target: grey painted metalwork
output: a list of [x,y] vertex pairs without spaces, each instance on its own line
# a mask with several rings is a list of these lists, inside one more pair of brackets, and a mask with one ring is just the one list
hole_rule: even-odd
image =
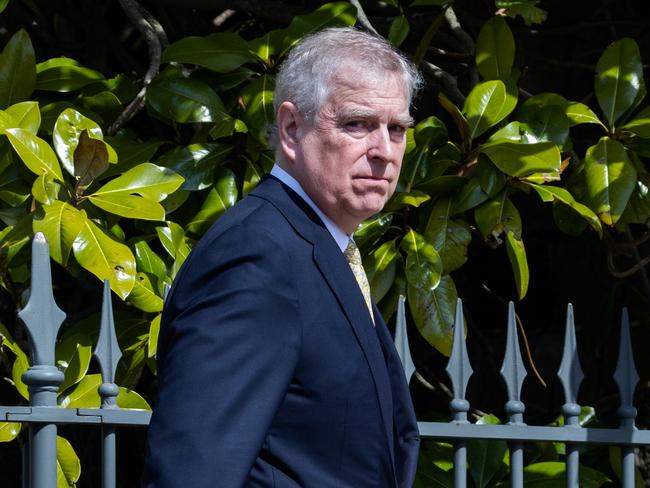
[[[618,413],[620,424],[618,428],[594,428],[579,426],[580,407],[577,403],[578,391],[583,378],[577,351],[573,310],[570,304],[567,311],[564,350],[558,373],[564,391],[565,401],[562,410],[565,426],[527,426],[523,421],[525,406],[521,398],[521,391],[526,372],[519,349],[516,318],[513,303],[508,306],[507,343],[501,373],[508,391],[508,401],[504,407],[508,416],[508,425],[471,424],[468,419],[469,403],[465,398],[469,380],[473,373],[465,345],[462,300],[457,302],[452,349],[447,369],[451,382],[453,398],[450,403],[451,422],[418,422],[422,437],[447,439],[454,443],[454,487],[463,488],[467,485],[467,465],[466,442],[470,439],[494,439],[509,442],[511,487],[523,487],[523,445],[528,442],[545,441],[566,443],[566,458],[567,488],[579,488],[579,463],[578,446],[586,444],[607,444],[621,447],[622,488],[632,488],[634,484],[634,446],[650,445],[650,431],[635,428],[636,410],[633,405],[633,397],[638,378],[632,352],[627,311],[622,313],[618,363],[614,377],[620,393],[621,403]],[[147,426],[152,415],[149,411],[120,409],[116,401],[119,389],[115,382],[115,373],[121,354],[116,340],[109,285],[105,282],[100,333],[95,353],[103,376],[99,392],[102,401],[100,408],[61,408],[56,405],[57,393],[64,376],[54,365],[55,338],[65,316],[53,299],[47,242],[41,234],[36,234],[32,246],[32,280],[30,298],[19,316],[26,326],[31,346],[31,366],[22,377],[30,391],[30,404],[26,406],[0,406],[0,421],[24,422],[30,425],[29,445],[23,451],[23,488],[54,488],[56,484],[56,425],[67,424],[101,426],[103,440],[102,487],[114,488],[117,462],[115,444],[116,426]],[[417,372],[410,353],[404,301],[402,296],[398,303],[395,343],[408,379]]]
[[[564,390],[565,402],[562,408],[565,425],[569,427],[579,428],[580,407],[577,403],[578,390],[584,377],[577,352],[573,307],[569,304],[567,310],[563,355],[558,375]],[[579,479],[579,449],[577,444],[567,443],[565,447],[566,457],[566,486],[570,488],[578,485]]]

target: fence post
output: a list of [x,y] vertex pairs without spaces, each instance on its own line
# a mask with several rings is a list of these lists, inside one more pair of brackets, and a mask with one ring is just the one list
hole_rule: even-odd
[[[106,279],[104,283],[101,322],[99,336],[94,354],[100,366],[102,375],[102,384],[98,390],[102,400],[101,409],[118,409],[116,399],[119,392],[119,388],[114,381],[117,365],[122,355],[116,338],[112,307],[110,283]],[[116,450],[115,427],[111,425],[102,425],[102,436],[103,440],[102,451],[102,488],[114,488],[116,484]]]
[[[522,385],[527,373],[522,359],[519,346],[515,312],[513,302],[509,302],[508,312],[507,341],[504,359],[500,372],[506,384],[508,393],[508,401],[504,407],[509,417],[509,425],[525,425],[523,421],[523,414],[526,408],[520,398]],[[523,488],[523,446],[521,442],[511,442],[509,446],[510,450],[510,475],[512,488]]]
[[[577,396],[580,385],[583,379],[583,374],[578,357],[576,341],[573,309],[570,303],[567,309],[563,355],[560,367],[557,373],[563,387],[565,399],[565,404],[561,407],[566,427],[576,428],[580,427],[579,421],[580,407],[577,403]],[[579,488],[579,450],[576,444],[566,443],[565,447],[566,453],[566,488]]]
[[[473,372],[468,356],[465,343],[465,331],[461,299],[457,299],[453,337],[452,349],[446,370],[451,381],[453,392],[453,398],[450,404],[450,409],[456,423],[468,424],[467,415],[470,406],[469,402],[464,398],[468,382]],[[454,446],[454,488],[465,488],[467,484],[467,450],[465,441],[455,441]]]
[[[31,406],[57,408],[57,398],[58,388],[64,379],[63,373],[54,365],[56,337],[61,324],[65,318],[65,314],[59,309],[53,297],[48,243],[42,233],[37,233],[34,237],[32,245],[31,284],[29,302],[18,315],[25,325],[30,339],[32,366],[23,374],[22,379],[28,387]],[[56,488],[57,480],[57,424],[37,423],[29,426],[29,465],[30,476],[29,485],[33,488]]]

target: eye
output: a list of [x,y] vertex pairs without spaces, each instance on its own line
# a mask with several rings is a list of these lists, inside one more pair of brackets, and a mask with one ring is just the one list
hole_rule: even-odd
[[368,126],[368,125],[365,121],[361,120],[350,120],[345,123],[345,128],[348,130],[357,132],[360,131],[367,130]]
[[391,135],[392,136],[398,138],[403,138],[406,133],[407,129],[408,128],[402,125],[392,125],[388,128]]

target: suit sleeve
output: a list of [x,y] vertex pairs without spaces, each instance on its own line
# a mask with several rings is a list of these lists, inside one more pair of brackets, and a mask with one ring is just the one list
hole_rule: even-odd
[[240,225],[230,229],[198,248],[188,260],[174,285],[165,309],[158,356],[159,398],[152,417],[143,485],[147,488],[211,487],[221,486],[234,488],[243,486],[264,441],[267,431],[292,379],[299,354],[300,328],[296,295],[291,278],[291,264],[286,247],[271,235]]

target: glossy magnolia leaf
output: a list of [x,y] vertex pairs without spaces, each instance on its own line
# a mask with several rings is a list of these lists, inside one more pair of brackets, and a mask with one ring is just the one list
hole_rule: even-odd
[[585,219],[599,235],[602,235],[602,226],[598,217],[590,208],[576,201],[569,191],[561,187],[549,186],[545,186],[529,183],[529,186],[532,187],[545,202],[557,201],[571,208]]
[[390,211],[399,209],[405,206],[418,207],[432,197],[428,194],[417,190],[413,190],[409,192],[398,192],[394,194],[390,201],[389,201],[384,209]]
[[104,78],[102,74],[96,71],[84,67],[76,61],[69,58],[62,57],[60,58],[54,58],[38,64],[36,67],[37,75],[35,88],[39,90],[62,92],[68,92],[75,91],[81,88]]
[[501,140],[488,143],[481,146],[481,152],[489,157],[498,169],[510,176],[519,177],[524,177],[536,173],[546,173],[559,172],[561,163],[560,153],[558,148],[553,142],[541,142],[533,144],[526,144],[518,143],[506,140]]
[[480,156],[476,169],[476,179],[478,180],[481,190],[490,197],[493,198],[503,189],[506,183],[506,176],[492,164],[484,158]]
[[[472,439],[467,444],[467,460],[470,467],[470,472],[476,488],[483,488],[487,487],[496,475],[507,467],[504,462],[504,457],[507,450],[507,445],[505,441],[499,440],[494,440]],[[487,414],[477,420],[476,424],[483,425],[497,425],[501,423],[495,415]]]
[[0,242],[0,254],[8,265],[16,255],[33,236],[32,231],[32,226],[33,214],[24,215],[23,211],[21,211],[22,216],[16,217],[19,219],[15,225],[7,227],[0,232],[1,237]]
[[19,207],[29,196],[29,188],[25,183],[17,165],[10,164],[0,175],[0,199],[12,207]]
[[528,143],[551,142],[562,148],[566,144],[569,134],[569,120],[565,112],[562,108],[555,106],[547,106],[527,115],[526,117],[520,117],[521,124],[520,129],[524,134],[525,142]]
[[488,194],[483,191],[479,179],[474,178],[467,181],[458,194],[454,198],[452,211],[452,215],[458,214],[474,208],[486,201],[489,197]]
[[273,94],[274,88],[274,81],[272,77],[267,75],[263,75],[256,80],[244,87],[240,94],[245,107],[245,113],[243,118],[250,131],[261,141],[266,141],[267,136],[266,132],[268,125],[274,122]]
[[348,2],[332,2],[321,6],[316,10],[308,14],[295,17],[287,28],[281,53],[278,57],[282,58],[290,48],[302,38],[308,34],[322,30],[326,27],[347,26],[353,26],[357,17],[356,7]]
[[177,272],[189,254],[191,249],[182,227],[173,222],[167,222],[167,226],[162,226],[156,227],[156,232],[163,247],[174,260],[171,271],[171,277],[174,278]]
[[384,297],[391,287],[395,278],[399,253],[395,245],[395,239],[384,243],[371,253],[364,256],[363,262],[363,266],[366,272],[371,291],[372,302],[377,303]]
[[159,279],[164,280],[167,274],[167,269],[165,263],[160,256],[154,252],[145,240],[139,240],[134,245],[137,270],[157,276]]
[[15,359],[12,368],[12,379],[18,392],[26,399],[29,399],[27,387],[22,381],[21,377],[23,372],[29,368],[29,363],[27,355],[23,351],[4,325],[5,324],[0,323],[0,345],[6,349],[10,350],[15,355]]
[[238,34],[227,32],[221,32],[202,37],[186,37],[172,44],[164,50],[162,62],[178,62],[198,65],[220,73],[226,73],[236,69],[245,63],[256,61],[256,58],[250,50],[248,44]]
[[571,126],[587,123],[591,123],[600,125],[605,128],[604,124],[600,120],[590,108],[584,104],[577,102],[571,102],[566,105],[565,112],[566,114]]
[[415,127],[413,131],[414,140],[418,146],[425,146],[437,148],[447,143],[448,133],[445,125],[441,120],[434,116],[430,116],[419,122]]
[[595,91],[600,106],[610,126],[613,127],[622,115],[635,105],[639,91],[644,90],[643,67],[638,46],[635,41],[629,38],[625,38],[614,42],[607,48],[600,58],[596,66]]
[[4,11],[8,5],[10,0],[0,0],[0,13]]
[[537,6],[542,0],[495,0],[495,6],[497,10],[501,11],[510,17],[521,16],[525,23],[529,26],[533,24],[540,24],[546,19],[547,13]]
[[647,107],[637,114],[635,118],[623,126],[621,127],[633,133],[642,138],[650,139],[650,107]]
[[16,438],[20,432],[21,428],[21,423],[15,422],[0,422],[0,442],[9,442]]
[[25,101],[10,106],[4,111],[16,122],[14,128],[20,128],[37,135],[41,122],[41,117],[38,102],[32,101]]
[[78,235],[85,226],[87,218],[84,210],[78,210],[74,207],[62,201],[57,200],[49,204],[43,205],[42,213],[35,214],[32,224],[34,233],[38,232],[42,232],[45,236],[49,244],[50,252],[50,256],[58,263],[63,266],[66,266],[73,243]]
[[584,163],[585,178],[587,198],[589,207],[596,212],[602,222],[608,225],[615,225],[626,207],[637,181],[637,171],[628,156],[625,147],[618,141],[603,137],[596,145],[589,148],[586,153]]
[[[542,462],[538,463],[530,464],[523,469],[523,475],[524,485],[528,488],[564,488],[566,485],[566,466],[564,462]],[[599,488],[606,483],[611,481],[607,476],[597,470],[580,465],[579,474],[579,486],[582,488]]]
[[139,309],[145,312],[160,312],[163,307],[163,300],[155,291],[149,277],[146,273],[139,272],[136,275],[135,283],[131,292],[127,298],[128,302],[129,302]]
[[[100,126],[94,121],[72,108],[68,108],[61,112],[57,119],[54,127],[53,136],[54,146],[65,170],[71,175],[75,176],[74,161],[74,152],[78,145],[82,132],[87,131],[89,137],[94,139],[103,140],[103,135]],[[108,158],[109,163],[117,163],[117,155],[111,146],[107,144]]]
[[147,91],[147,104],[158,114],[164,118],[181,123],[208,122],[218,122],[227,116],[225,107],[217,94],[208,84],[194,79],[158,77],[150,85]]
[[157,352],[157,347],[160,329],[161,321],[161,314],[158,314],[151,322],[148,340],[147,345],[147,357],[152,358],[156,356]]
[[413,230],[409,229],[404,237],[402,241],[401,247],[407,254],[405,271],[408,284],[421,290],[426,293],[432,292],[439,284],[443,270],[442,265],[442,261],[437,251],[424,237]]
[[433,290],[425,290],[409,283],[407,294],[409,309],[416,325],[422,336],[435,348],[448,357],[451,351],[457,297],[457,292],[452,278],[448,275],[443,275],[437,287]]
[[72,446],[64,437],[57,436],[57,488],[75,488],[81,473],[81,463]]
[[93,95],[88,95],[80,97],[78,103],[84,108],[100,115],[105,120],[114,120],[119,115],[123,107],[121,100],[113,93],[108,91],[104,91]]
[[515,237],[514,232],[510,230],[506,232],[506,248],[508,257],[512,267],[518,294],[519,300],[522,300],[525,296],[527,292],[529,283],[529,270],[526,253],[523,242],[520,238]]
[[59,386],[59,391],[64,391],[73,385],[78,383],[85,375],[89,367],[92,356],[92,341],[88,335],[83,331],[77,331],[73,328],[69,328],[64,334],[58,342],[56,348],[55,362],[57,367],[64,372],[64,382]]
[[465,101],[463,109],[463,113],[468,122],[470,139],[476,138],[505,118],[516,106],[517,98],[507,93],[506,86],[501,80],[491,80],[479,84],[474,87]]
[[[59,397],[58,402],[61,407],[68,408],[99,408],[101,404],[101,398],[98,392],[99,387],[102,383],[102,379],[100,374],[88,374],[82,379],[70,393]],[[136,392],[120,387],[117,399],[117,403],[120,408],[135,408],[147,410],[151,409],[147,402]]]
[[93,204],[109,212],[126,217],[150,220],[163,220],[165,215],[163,207],[157,203],[164,199],[180,187],[184,179],[170,169],[162,167],[149,163],[143,163],[129,170],[117,178],[110,181],[88,197]]
[[110,166],[101,178],[106,178],[120,174],[144,162],[149,162],[163,142],[156,139],[150,139],[146,141],[142,141],[135,139],[131,139],[112,137],[106,137],[105,139],[115,150],[118,157],[118,163]]
[[5,133],[12,146],[25,165],[34,173],[38,175],[46,173],[50,174],[53,178],[59,181],[63,181],[63,178],[59,162],[52,148],[42,139],[27,130],[18,128],[6,129]]
[[226,168],[220,168],[217,173],[215,184],[208,194],[200,210],[191,220],[187,226],[188,231],[199,235],[203,234],[212,223],[218,219],[226,210],[234,205],[237,200],[238,195],[236,178],[234,173],[230,170]]
[[517,239],[521,239],[522,223],[521,218],[517,209],[507,197],[505,191],[496,198],[487,202],[476,209],[474,215],[477,226],[482,235],[485,240],[494,239],[498,239],[501,234],[511,231]]
[[91,220],[87,218],[82,229],[73,242],[73,252],[78,263],[84,268],[96,276],[100,281],[109,280],[112,289],[120,298],[125,299],[131,291],[134,285],[136,271],[135,258],[129,248],[115,239]]
[[510,76],[514,59],[515,49],[514,38],[511,31],[503,17],[499,15],[495,15],[484,24],[479,33],[476,48],[475,59],[477,67],[482,77],[486,80],[507,80]]
[[436,202],[430,214],[424,236],[426,241],[431,243],[437,251],[442,261],[442,268],[444,273],[447,274],[461,267],[467,260],[468,247],[471,240],[471,233],[469,225],[464,222],[451,219],[452,202],[452,198],[444,198]]
[[158,165],[169,168],[181,175],[185,180],[181,187],[184,190],[191,191],[202,190],[213,185],[215,169],[232,153],[234,148],[230,145],[221,143],[198,143],[183,147],[179,147],[164,155],[157,162]]
[[392,222],[392,214],[388,213],[379,213],[362,222],[358,227],[354,234],[354,239],[362,253],[365,254],[364,251],[372,247],[385,233],[389,228]]
[[244,196],[254,189],[258,183],[262,179],[263,173],[253,162],[246,160],[246,167],[242,189],[242,195]]
[[399,15],[394,18],[391,24],[389,31],[388,40],[392,45],[397,47],[401,45],[408,35],[409,31],[409,24],[407,18],[403,15]]
[[466,117],[441,91],[438,95],[438,100],[441,105],[451,116],[456,126],[460,136],[462,145],[469,147],[471,140],[470,134],[471,132],[470,126]]
[[35,53],[29,35],[23,28],[12,36],[0,54],[0,109],[3,109],[15,103],[24,101],[29,99],[33,91],[36,78],[36,74]]
[[103,140],[91,138],[87,130],[83,130],[80,136],[78,144],[73,153],[74,169],[74,175],[77,181],[75,188],[78,196],[100,175],[105,172],[109,165],[107,145]]
[[250,50],[261,60],[269,66],[271,63],[272,57],[278,54],[282,49],[283,42],[286,35],[286,29],[276,29],[265,33],[263,36],[254,39],[248,42]]
[[432,179],[420,182],[416,185],[418,189],[432,195],[444,196],[445,195],[456,192],[462,188],[467,180],[466,178],[460,176],[450,175],[433,177]]

